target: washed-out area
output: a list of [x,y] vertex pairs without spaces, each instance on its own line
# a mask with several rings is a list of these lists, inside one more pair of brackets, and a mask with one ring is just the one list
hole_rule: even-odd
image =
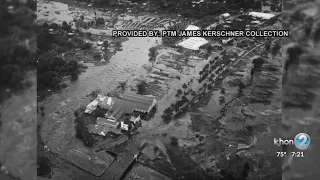
[[[157,160],[152,160],[150,156],[142,161],[148,164],[170,172],[178,176],[182,174],[191,178],[196,178],[198,174],[202,174],[210,169],[213,174],[217,171],[217,166],[222,169],[224,168],[231,173],[238,173],[242,167],[241,160],[246,159],[250,159],[250,165],[253,171],[251,173],[253,179],[257,177],[266,175],[275,178],[281,176],[281,170],[279,173],[281,162],[273,155],[279,148],[273,145],[273,137],[277,135],[278,126],[281,119],[281,99],[280,92],[281,78],[280,61],[273,59],[267,60],[261,72],[257,72],[251,80],[250,72],[252,60],[256,58],[255,54],[263,50],[264,46],[254,52],[236,66],[233,73],[217,83],[213,90],[209,91],[212,95],[207,93],[198,99],[196,104],[192,106],[185,116],[175,120],[168,125],[163,125],[161,121],[147,123],[145,132],[141,132],[140,135],[144,134],[143,138],[146,138],[149,130],[154,129],[150,139],[159,139],[166,144],[168,154],[171,159],[168,163],[165,157]],[[235,167],[224,167],[224,162],[221,158],[225,158],[224,155],[229,156],[231,153],[231,157],[238,153],[243,159],[234,160]],[[239,92],[237,82],[243,81],[247,84],[243,91]],[[186,159],[182,162],[178,162],[182,155]],[[194,168],[200,165],[200,169]],[[180,166],[183,169],[175,169]],[[143,127],[139,130],[144,131]]]
[[[92,44],[91,49],[75,49],[61,53],[67,59],[73,59],[86,65],[87,69],[81,73],[77,80],[68,84],[62,91],[53,94],[38,105],[44,108],[38,118],[41,122],[40,135],[44,160],[43,167],[48,172],[40,176],[55,179],[63,178],[80,179],[129,179],[154,177],[160,179],[202,179],[206,177],[221,178],[221,170],[240,178],[245,165],[249,164],[250,175],[254,180],[257,176],[278,174],[274,169],[270,169],[279,162],[272,158],[274,153],[270,147],[267,153],[264,148],[270,145],[268,140],[275,133],[281,110],[279,103],[280,66],[277,58],[256,56],[265,50],[265,39],[252,40],[244,38],[223,43],[218,40],[211,39],[213,48],[210,53],[204,49],[194,52],[171,46],[182,39],[140,38],[110,38],[111,29],[156,29],[169,24],[174,20],[177,28],[185,29],[188,24],[180,18],[174,19],[165,16],[143,14],[135,17],[130,13],[117,16],[110,12],[97,11],[95,16],[91,8],[75,4],[69,5],[51,1],[38,1],[38,19],[40,24],[46,21],[62,24],[64,20],[68,23],[76,18],[72,28],[81,30],[85,35],[79,37]],[[94,90],[104,94],[122,90],[118,87],[121,82],[126,82],[125,92],[138,93],[136,84],[142,80],[147,82],[145,94],[151,94],[158,98],[158,106],[154,116],[148,121],[143,121],[136,133],[127,138],[123,135],[113,141],[109,139],[101,140],[96,148],[88,148],[76,137],[74,118],[74,111],[80,107],[89,104],[92,99],[91,94]],[[263,58],[264,64],[254,75],[250,75],[254,59]],[[163,118],[164,111],[169,107],[175,109],[175,117],[168,123]],[[107,22],[100,26],[89,24],[96,16],[103,17]],[[107,48],[102,48],[99,43],[106,40],[110,42]],[[103,54],[95,59],[89,57],[97,53]],[[77,23],[82,15],[85,23]],[[138,153],[138,159],[133,158]]]

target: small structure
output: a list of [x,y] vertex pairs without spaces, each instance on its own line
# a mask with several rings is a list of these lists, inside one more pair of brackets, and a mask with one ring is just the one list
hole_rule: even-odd
[[122,120],[120,123],[120,127],[122,130],[129,131],[129,125],[124,123]]
[[259,18],[265,19],[265,20],[273,18],[275,15],[267,13],[257,12],[251,12],[247,15]]
[[194,26],[195,25],[190,25],[184,30],[200,30],[200,27]]
[[233,42],[234,40],[234,38],[233,37],[226,39],[222,40],[222,43],[225,44],[229,44]]
[[220,17],[225,18],[231,17],[230,16],[230,14],[228,13],[223,13],[225,14],[221,14]]
[[129,121],[133,122],[134,125],[137,125],[140,121],[141,120],[140,116],[137,117],[131,116],[129,120]]
[[54,29],[49,29],[49,33],[52,34],[54,34]]
[[101,99],[100,103],[99,101],[99,106],[102,108],[107,109],[111,109],[114,103],[114,99],[111,97],[107,97],[103,99]]
[[86,108],[85,113],[90,114],[94,113],[93,112],[97,107],[99,103],[99,102],[97,99],[91,102],[91,103],[86,106]]
[[120,125],[120,129],[126,131],[132,131],[134,127],[136,127],[140,121],[140,119],[141,121],[140,116],[136,117],[132,116],[128,116],[124,117],[122,120],[121,118]]
[[178,44],[180,46],[187,49],[194,50],[199,50],[199,48],[203,45],[207,44],[209,42],[205,39],[200,37],[191,37],[186,40]]
[[218,25],[218,23],[214,23],[209,26],[204,29],[208,30],[212,30],[215,29]]
[[104,109],[110,109],[112,106],[114,102],[113,98],[111,97],[104,96],[102,95],[98,95],[96,99],[91,102],[91,103],[87,105],[85,112],[85,113],[90,114],[91,114],[96,110],[97,106],[99,106]]
[[72,33],[69,33],[67,35],[70,37],[72,37],[76,34]]

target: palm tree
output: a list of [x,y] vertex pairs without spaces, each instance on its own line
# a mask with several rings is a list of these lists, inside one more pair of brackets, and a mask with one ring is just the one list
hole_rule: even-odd
[[127,83],[127,81],[124,81],[119,83],[119,87],[120,87],[122,91],[125,91]]
[[176,94],[176,98],[179,98],[182,94],[182,90],[180,89],[178,89]]

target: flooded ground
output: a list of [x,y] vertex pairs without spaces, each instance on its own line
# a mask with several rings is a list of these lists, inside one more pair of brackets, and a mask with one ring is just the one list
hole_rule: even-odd
[[[49,155],[56,163],[49,172],[51,179],[68,178],[77,179],[101,179],[93,176],[122,178],[130,163],[118,163],[110,154],[102,152],[96,152],[83,146],[79,139],[75,138],[74,118],[73,111],[81,106],[88,104],[91,99],[87,95],[98,89],[103,93],[108,93],[118,88],[120,82],[127,81],[127,91],[136,91],[135,85],[138,80],[144,80],[148,82],[147,92],[159,98],[157,111],[153,119],[142,124],[138,134],[133,136],[128,146],[139,148],[143,144],[148,146],[141,150],[141,157],[124,179],[135,179],[134,175],[148,179],[146,175],[158,171],[155,176],[163,180],[162,173],[172,179],[179,178],[188,179],[205,177],[208,169],[217,174],[218,169],[230,169],[237,172],[237,167],[230,168],[221,160],[231,154],[240,153],[241,157],[250,159],[251,165],[251,174],[254,180],[257,176],[275,174],[275,170],[270,168],[280,162],[273,158],[275,153],[267,139],[275,134],[281,111],[279,93],[280,74],[278,60],[269,58],[262,71],[251,81],[248,75],[255,55],[264,50],[264,41],[254,40],[249,47],[244,49],[235,45],[225,45],[226,52],[238,55],[222,61],[213,61],[224,57],[219,50],[215,52],[207,59],[194,54],[189,55],[176,49],[162,46],[160,38],[129,38],[121,43],[121,50],[116,51],[106,62],[99,65],[95,63],[86,63],[88,69],[79,77],[78,81],[72,83],[62,92],[51,96],[40,105],[44,107],[44,116],[37,116],[41,123],[40,135],[47,152],[54,153]],[[87,20],[91,20],[94,16],[90,8],[84,8],[76,4],[68,5],[56,2],[38,1],[38,20],[55,22],[60,24],[64,21],[68,22],[84,13]],[[143,15],[135,17],[129,13],[123,15],[115,24],[114,28],[109,27],[97,28],[91,27],[85,30],[108,40],[112,29],[134,29],[159,28],[158,24],[166,26],[171,20],[182,21],[178,19],[171,19],[154,15]],[[164,123],[161,116],[164,110],[177,101],[176,94],[178,89],[184,89],[182,84],[188,84],[188,90],[196,92],[187,96],[192,103],[188,105],[191,109],[169,123]],[[210,76],[199,83],[199,73],[209,62],[211,67]],[[157,48],[157,55],[155,61],[149,62],[149,50],[152,46]],[[96,11],[99,16],[112,20],[111,12]],[[249,85],[239,94],[237,82],[242,81]],[[128,154],[133,152],[120,153],[120,160],[126,160]],[[85,56],[78,56],[78,61],[87,62]],[[210,89],[202,88],[211,85]],[[184,59],[188,56],[188,62]],[[270,151],[266,152],[266,146]],[[270,86],[265,87],[268,82]],[[52,155],[56,154],[59,158]]]
[[[121,44],[123,51],[120,51],[113,56],[111,58],[106,65],[97,66],[93,64],[86,64],[89,68],[80,76],[78,81],[72,84],[62,93],[51,96],[44,104],[44,113],[46,114],[44,117],[39,115],[38,119],[41,119],[41,137],[45,145],[47,145],[51,152],[64,156],[70,161],[79,165],[76,161],[88,155],[90,160],[90,156],[94,158],[99,156],[100,160],[105,160],[103,167],[104,171],[112,161],[113,157],[105,153],[99,155],[93,152],[91,153],[83,147],[81,142],[74,137],[74,133],[73,111],[81,105],[86,104],[91,100],[85,96],[93,91],[99,89],[104,93],[106,93],[116,89],[120,82],[124,81],[128,81],[128,86],[132,85],[134,88],[135,78],[144,78],[146,71],[145,65],[149,65],[149,48],[157,45],[158,38],[131,38]],[[52,21],[59,23],[73,19],[71,15],[62,12],[61,14],[54,13],[53,15],[48,16]],[[49,12],[54,12],[55,7],[60,7],[66,11],[64,4],[53,2],[43,3],[43,9],[52,8]],[[89,30],[92,34],[109,33],[106,30],[94,29]],[[38,9],[39,14],[38,18],[41,22],[41,8]],[[84,164],[79,166],[89,171],[88,167]],[[75,151],[75,147],[80,147],[80,152]],[[37,6],[41,7],[41,2]],[[101,174],[100,171],[95,173]],[[78,61],[82,61],[81,57]]]

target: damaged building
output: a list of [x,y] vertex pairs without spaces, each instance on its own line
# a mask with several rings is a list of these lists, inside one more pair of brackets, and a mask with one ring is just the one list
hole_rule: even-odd
[[92,114],[96,110],[101,108],[107,110],[103,117],[97,117],[97,124],[92,124],[88,126],[89,131],[92,133],[101,135],[106,136],[107,132],[111,132],[117,134],[121,133],[121,130],[127,131],[131,131],[140,123],[141,119],[147,117],[156,106],[157,102],[156,98],[147,96],[131,94],[126,93],[121,95],[119,99],[111,97],[100,95],[99,94],[97,98],[87,105],[85,112],[87,114]]

